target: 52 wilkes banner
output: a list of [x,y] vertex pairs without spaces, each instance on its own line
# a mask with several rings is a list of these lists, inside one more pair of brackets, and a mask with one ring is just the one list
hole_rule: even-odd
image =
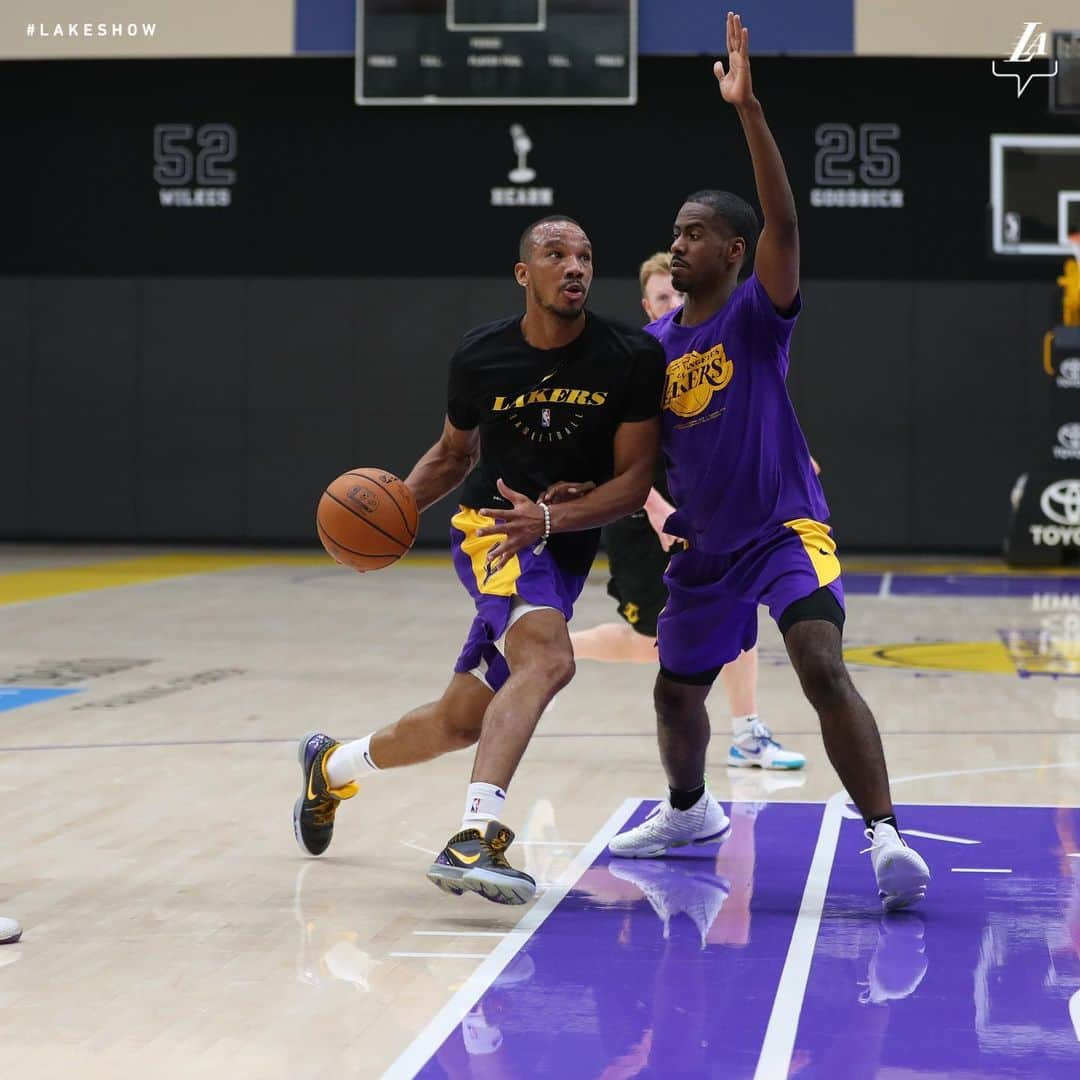
[[[674,215],[685,193],[720,186],[754,199],[750,162],[736,116],[719,96],[708,58],[643,58],[641,62],[638,105],[630,107],[387,108],[352,104],[352,59],[27,62],[0,65],[0,93],[19,107],[5,110],[0,125],[7,166],[0,174],[6,238],[0,248],[1,274],[255,274],[391,276],[496,276],[510,272],[521,227],[555,209],[578,217],[593,238],[600,275],[632,275],[642,255],[667,244]],[[1047,278],[1046,261],[991,258],[988,241],[989,139],[991,132],[1074,130],[1075,122],[1047,116],[1044,98],[1004,94],[985,61],[761,57],[754,60],[755,86],[787,163],[799,207],[804,276],[840,279]]]

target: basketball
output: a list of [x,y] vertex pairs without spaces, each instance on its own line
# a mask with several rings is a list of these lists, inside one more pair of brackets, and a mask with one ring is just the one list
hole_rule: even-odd
[[360,572],[380,569],[397,561],[412,545],[416,536],[418,513],[412,494],[403,482],[391,473],[375,468],[358,468],[338,476],[321,495],[317,511],[317,531],[324,548],[338,562]]

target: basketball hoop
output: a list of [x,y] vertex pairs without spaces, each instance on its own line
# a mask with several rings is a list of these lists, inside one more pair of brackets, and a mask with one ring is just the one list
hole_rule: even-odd
[[1073,251],[1073,257],[1080,268],[1080,231],[1069,233],[1068,238]]

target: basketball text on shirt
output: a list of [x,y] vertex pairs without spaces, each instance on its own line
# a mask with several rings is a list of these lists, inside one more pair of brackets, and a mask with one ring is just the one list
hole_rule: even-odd
[[602,406],[607,402],[608,391],[595,391],[561,388],[545,388],[532,391],[512,399],[504,396],[495,396],[492,408],[493,413],[513,408],[521,408],[535,404],[564,404],[580,406]]

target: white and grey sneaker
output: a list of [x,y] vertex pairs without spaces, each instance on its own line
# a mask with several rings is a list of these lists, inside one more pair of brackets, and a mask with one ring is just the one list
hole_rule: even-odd
[[675,809],[667,799],[662,800],[640,825],[616,836],[609,842],[608,851],[613,856],[628,858],[648,858],[660,856],[670,849],[691,844],[705,844],[725,840],[730,831],[730,820],[714,797],[707,789],[699,800],[687,811]]
[[877,822],[872,830],[867,828],[865,835],[872,843],[863,853],[869,852],[884,911],[893,911],[913,905],[925,898],[927,886],[931,876],[928,866],[921,856],[902,840],[895,828],[885,822]]
[[22,932],[22,928],[16,920],[5,917],[0,917],[0,945],[7,944],[14,944],[20,940]]

